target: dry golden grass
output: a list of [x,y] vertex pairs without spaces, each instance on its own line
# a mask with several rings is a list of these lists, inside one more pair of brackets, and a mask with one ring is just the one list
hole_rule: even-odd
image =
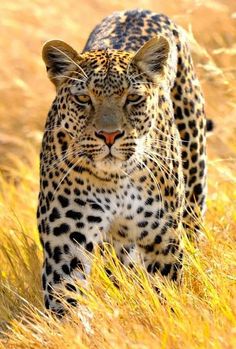
[[[236,184],[236,106],[235,102],[236,92],[236,5],[235,0],[223,0],[141,1],[109,1],[93,0],[80,2],[75,0],[62,1],[30,0],[0,1],[1,18],[0,37],[0,87],[1,91],[0,108],[0,261],[0,348],[51,348],[55,349],[74,348],[135,348],[139,349],[154,348],[188,349],[193,348],[236,348]],[[160,303],[141,270],[132,273],[121,268],[117,262],[110,259],[111,267],[120,284],[120,290],[116,289],[104,273],[102,260],[95,264],[88,296],[80,301],[90,312],[91,318],[82,321],[77,313],[72,313],[70,320],[60,322],[44,315],[40,282],[40,269],[42,254],[37,232],[35,215],[38,189],[38,156],[44,121],[54,92],[46,77],[40,53],[43,42],[53,38],[61,38],[81,50],[91,29],[103,17],[113,11],[134,7],[143,7],[168,14],[189,31],[196,67],[206,96],[208,116],[216,122],[215,134],[208,141],[209,167],[208,180],[209,184],[208,207],[203,239],[197,249],[186,240],[185,280],[182,289],[177,289],[167,283],[161,287],[167,301],[165,305]]]

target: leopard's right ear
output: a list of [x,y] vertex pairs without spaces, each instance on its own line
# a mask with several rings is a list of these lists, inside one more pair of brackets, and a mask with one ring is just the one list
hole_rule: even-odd
[[45,63],[47,70],[49,78],[57,88],[64,79],[65,77],[71,70],[75,70],[79,57],[78,53],[70,46],[64,42],[60,40],[52,40],[45,43],[42,50],[42,57]]

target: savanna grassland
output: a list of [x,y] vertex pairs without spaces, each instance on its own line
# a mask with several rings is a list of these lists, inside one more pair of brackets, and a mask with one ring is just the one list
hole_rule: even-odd
[[[61,1],[31,0],[0,1],[0,333],[0,348],[49,348],[53,349],[80,348],[118,349],[129,348],[141,349],[154,348],[188,349],[193,348],[236,348],[236,151],[236,4],[235,0],[129,1],[75,0]],[[186,29],[190,40],[196,68],[205,94],[207,116],[215,121],[215,131],[208,141],[208,209],[202,232],[203,237],[197,248],[186,240],[185,276],[183,286],[179,289],[167,283],[159,285],[167,301],[161,305],[142,270],[132,272],[120,267],[117,261],[108,256],[108,262],[120,286],[119,291],[105,274],[101,257],[97,258],[91,278],[89,294],[80,301],[90,311],[82,317],[74,310],[70,318],[61,322],[44,314],[40,281],[40,268],[42,261],[42,251],[39,241],[35,216],[39,181],[39,149],[46,115],[55,92],[47,78],[41,56],[41,46],[47,39],[60,38],[81,51],[89,33],[96,23],[114,10],[121,10],[135,7],[141,7],[168,14]],[[157,278],[154,283],[160,284]]]

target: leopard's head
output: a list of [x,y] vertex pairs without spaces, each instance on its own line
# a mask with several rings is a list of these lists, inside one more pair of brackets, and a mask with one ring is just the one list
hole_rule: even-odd
[[92,51],[79,54],[63,41],[55,40],[45,43],[43,50],[43,56],[47,69],[49,77],[56,87],[57,93],[56,99],[57,121],[60,126],[69,137],[70,155],[72,148],[74,158],[79,164],[84,161],[89,164],[91,169],[102,171],[107,173],[125,171],[138,164],[146,150],[146,145],[149,141],[150,132],[158,125],[162,130],[165,121],[161,113],[159,100],[160,96],[160,88],[165,80],[169,49],[168,42],[163,36],[153,38],[141,47],[136,54],[111,49]]

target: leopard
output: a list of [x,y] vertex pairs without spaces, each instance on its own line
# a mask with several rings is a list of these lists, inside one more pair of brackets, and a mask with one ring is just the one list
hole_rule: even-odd
[[[100,22],[91,33],[81,54],[62,40],[52,40],[45,43],[42,53],[48,76],[55,87],[56,95],[47,116],[40,154],[40,186],[37,215],[39,233],[44,255],[42,277],[42,284],[45,308],[62,316],[65,312],[64,306],[56,294],[61,286],[75,294],[79,292],[74,282],[87,284],[96,250],[109,243],[114,249],[118,258],[123,265],[131,268],[138,263],[150,275],[169,280],[175,284],[180,284],[182,279],[184,254],[183,237],[187,230],[197,237],[206,208],[206,141],[207,121],[205,113],[205,104],[199,80],[196,75],[186,32],[164,14],[157,14],[148,10],[136,9],[111,14]],[[69,306],[78,306],[76,298],[65,294],[64,299]]]

